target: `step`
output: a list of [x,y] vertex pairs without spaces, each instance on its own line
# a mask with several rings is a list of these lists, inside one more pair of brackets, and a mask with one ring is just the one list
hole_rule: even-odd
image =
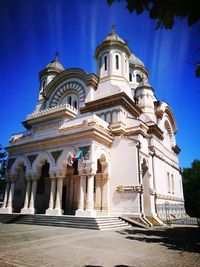
[[36,214],[37,215],[7,214],[0,214],[0,222],[7,223],[27,224],[38,225],[56,226],[61,227],[77,228],[88,229],[102,230],[105,229],[114,229],[125,228],[129,226],[129,224],[121,220],[120,218],[116,217],[76,217],[71,215],[57,216],[40,215]]

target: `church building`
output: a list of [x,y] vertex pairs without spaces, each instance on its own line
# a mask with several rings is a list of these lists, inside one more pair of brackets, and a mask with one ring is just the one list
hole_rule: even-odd
[[170,218],[181,218],[185,216],[181,171],[178,158],[180,150],[176,143],[175,135],[177,128],[173,112],[168,103],[158,100],[154,94],[154,90],[148,82],[149,73],[142,61],[132,53],[126,42],[116,34],[113,27],[111,32],[96,49],[94,56],[97,63],[97,74],[89,73],[79,68],[64,69],[57,55],[39,74],[40,85],[38,99],[34,111],[26,117],[23,123],[25,131],[11,136],[10,146],[5,149],[9,152],[9,157],[4,200],[0,213],[40,214],[53,215],[70,215],[87,217],[110,216],[128,216],[140,218],[151,225],[152,221],[156,221],[161,224],[166,218],[166,209]]

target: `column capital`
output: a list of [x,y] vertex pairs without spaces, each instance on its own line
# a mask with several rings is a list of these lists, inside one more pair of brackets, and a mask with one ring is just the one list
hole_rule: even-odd
[[8,175],[7,181],[13,183],[11,182],[15,182],[16,181],[18,176],[16,175],[10,175],[9,177]]
[[79,175],[75,175],[74,174],[73,179],[75,183],[79,183],[80,181],[80,176]]
[[32,175],[31,179],[34,181],[37,180],[39,180],[40,177],[39,174],[36,174]]
[[66,177],[61,176],[57,176],[56,179],[58,180],[62,180]]

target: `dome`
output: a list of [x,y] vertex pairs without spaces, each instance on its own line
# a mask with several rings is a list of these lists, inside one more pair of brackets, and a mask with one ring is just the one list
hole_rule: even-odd
[[48,68],[59,70],[64,70],[64,68],[56,56],[56,59],[52,60],[46,67],[45,69],[50,69]]
[[126,42],[113,31],[111,31],[113,32],[109,34],[104,40],[104,42],[111,41],[118,41],[124,44],[126,44]]
[[127,45],[127,41],[122,39],[122,38],[117,35],[114,30],[115,26],[113,24],[112,26],[112,30],[110,34],[108,34],[101,44],[96,48],[94,57],[97,59],[101,51],[105,49],[109,48],[109,49],[114,46],[123,49],[126,53],[128,57],[131,55],[131,51]]
[[129,59],[129,63],[134,65],[138,65],[144,67],[145,67],[143,62],[137,57],[132,53]]

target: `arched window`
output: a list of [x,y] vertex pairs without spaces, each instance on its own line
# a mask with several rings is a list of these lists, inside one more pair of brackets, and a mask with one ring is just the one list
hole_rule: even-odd
[[173,146],[174,144],[174,135],[171,127],[168,121],[166,120],[164,124],[164,144],[169,148]]
[[136,82],[139,83],[142,81],[142,77],[138,74],[136,74]]
[[104,70],[107,71],[107,56],[104,56]]
[[44,91],[46,84],[46,80],[44,80],[42,84],[42,88]]
[[125,73],[127,73],[127,60],[125,58]]
[[70,95],[68,98],[68,103],[71,107],[72,101],[72,97]]
[[129,73],[129,81],[132,82],[132,75],[133,74]]
[[115,57],[115,62],[116,60],[115,64],[116,62],[116,68],[118,71],[119,67],[119,56],[117,54]]
[[77,100],[74,100],[73,102],[73,106],[76,110],[77,108]]

